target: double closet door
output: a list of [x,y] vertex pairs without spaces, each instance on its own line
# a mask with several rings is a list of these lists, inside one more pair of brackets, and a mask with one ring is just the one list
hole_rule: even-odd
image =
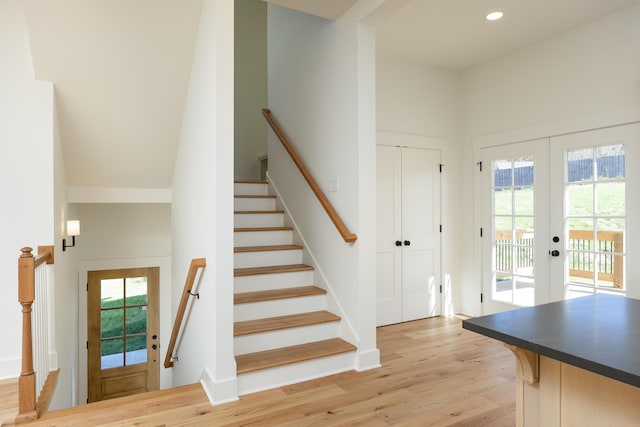
[[441,308],[440,293],[441,245],[440,219],[441,181],[440,174],[441,152],[436,150],[378,145],[377,153],[377,325],[380,326],[439,315]]

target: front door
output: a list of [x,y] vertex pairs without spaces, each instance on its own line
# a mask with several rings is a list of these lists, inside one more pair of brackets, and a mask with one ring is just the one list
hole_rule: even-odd
[[158,314],[159,298],[159,267],[96,271],[88,271],[88,401],[92,402],[155,390],[159,389],[159,318]]

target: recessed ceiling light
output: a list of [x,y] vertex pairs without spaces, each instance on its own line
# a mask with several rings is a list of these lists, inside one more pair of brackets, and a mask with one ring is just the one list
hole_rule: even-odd
[[501,19],[503,16],[503,12],[499,11],[495,11],[486,15],[486,19],[490,21],[493,21]]

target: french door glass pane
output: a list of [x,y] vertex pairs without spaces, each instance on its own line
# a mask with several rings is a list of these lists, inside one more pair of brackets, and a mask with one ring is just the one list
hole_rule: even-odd
[[565,298],[572,298],[596,292],[621,292],[625,291],[624,268],[625,259],[624,236],[626,217],[625,184],[625,151],[623,144],[570,151],[566,153],[565,222],[567,228],[568,280]]
[[534,258],[534,158],[529,156],[493,161],[493,231],[493,277],[492,298],[497,301],[523,306],[533,306],[535,301]]

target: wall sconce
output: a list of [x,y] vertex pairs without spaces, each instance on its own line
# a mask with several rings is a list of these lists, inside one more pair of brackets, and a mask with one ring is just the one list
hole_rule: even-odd
[[75,236],[80,235],[80,220],[69,220],[66,222],[67,236],[72,236],[72,245],[66,245],[66,239],[63,238],[63,251],[66,251],[66,248],[75,247]]

